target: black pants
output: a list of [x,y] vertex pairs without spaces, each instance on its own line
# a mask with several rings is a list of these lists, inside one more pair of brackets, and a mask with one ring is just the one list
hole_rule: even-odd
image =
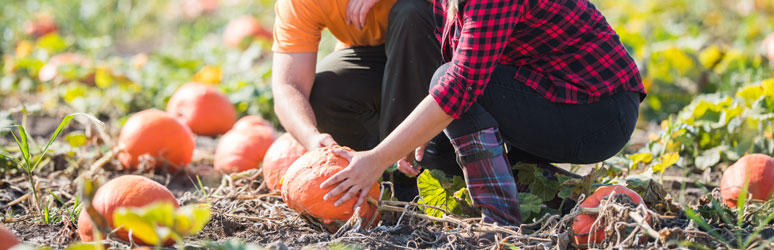
[[[324,58],[318,65],[316,77],[310,96],[310,103],[315,114],[319,131],[331,134],[337,143],[358,150],[366,150],[374,147],[407,117],[416,106],[428,93],[428,83],[436,69],[441,65],[440,46],[433,33],[435,26],[432,17],[432,5],[424,0],[398,0],[390,10],[385,45],[373,47],[352,47],[333,52]],[[403,193],[401,199],[409,199],[416,195],[416,181],[400,173],[396,173],[393,180],[397,186],[406,189],[395,194]]]
[[[438,136],[432,140],[422,164],[424,168],[439,169],[452,174],[462,174],[458,166],[448,164],[449,155],[455,155],[448,138],[455,138],[491,127],[498,127],[506,143],[510,145],[508,156],[511,160],[532,163],[573,163],[580,164],[601,162],[613,156],[620,151],[629,140],[637,121],[640,97],[638,93],[622,91],[603,98],[591,104],[568,104],[551,102],[527,86],[513,80],[517,67],[497,66],[484,92],[462,117],[453,121],[445,130],[446,136]],[[431,85],[437,84],[438,80],[451,64],[444,64],[436,72],[431,81]]]

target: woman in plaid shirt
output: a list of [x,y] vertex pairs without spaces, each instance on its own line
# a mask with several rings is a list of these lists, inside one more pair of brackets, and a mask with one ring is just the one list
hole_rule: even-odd
[[615,33],[595,6],[586,0],[434,0],[436,31],[446,63],[437,70],[431,82],[430,93],[398,127],[374,149],[355,153],[338,152],[351,161],[348,168],[325,181],[321,187],[336,186],[323,198],[328,199],[339,196],[337,205],[352,198],[358,198],[357,206],[363,203],[371,185],[389,165],[399,160],[399,170],[409,174],[419,174],[419,167],[407,164],[405,155],[415,147],[417,160],[422,160],[422,146],[442,130],[453,145],[474,205],[480,209],[484,221],[506,225],[521,224],[516,186],[507,156],[503,151],[503,142],[508,141],[519,161],[539,162],[593,163],[602,161],[616,154],[628,141],[636,123],[639,105],[645,93],[637,67]]

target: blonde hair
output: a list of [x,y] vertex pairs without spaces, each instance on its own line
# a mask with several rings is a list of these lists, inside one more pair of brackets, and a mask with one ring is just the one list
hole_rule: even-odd
[[447,22],[453,22],[454,19],[456,19],[456,16],[458,9],[459,4],[459,0],[448,0],[447,5]]

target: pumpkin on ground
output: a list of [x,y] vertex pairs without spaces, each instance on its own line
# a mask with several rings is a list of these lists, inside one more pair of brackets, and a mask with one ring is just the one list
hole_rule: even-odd
[[[158,202],[168,202],[173,204],[177,209],[179,205],[172,193],[165,187],[154,181],[145,177],[136,175],[124,175],[111,180],[106,183],[97,190],[91,204],[99,214],[105,217],[109,226],[113,229],[121,225],[113,225],[113,212],[120,207],[143,207],[150,204]],[[78,221],[78,229],[81,240],[87,242],[96,240],[93,237],[93,227],[87,212],[81,212]],[[128,230],[120,229],[115,233],[119,238],[125,241],[130,241]],[[149,245],[137,238],[132,239],[140,245]],[[170,240],[163,243],[164,246],[171,246],[175,242]]]
[[[589,242],[599,244],[605,239],[605,232],[606,222],[602,220],[595,225],[593,225],[597,218],[597,215],[587,214],[580,214],[574,219],[572,227],[574,234],[574,241],[576,245],[584,244],[588,244]],[[612,193],[619,194],[623,194],[629,197],[636,204],[644,204],[644,202],[640,195],[624,186],[620,185],[612,185],[598,188],[595,192],[586,198],[580,205],[581,208],[595,208]]]
[[737,199],[746,182],[749,182],[747,192],[752,195],[752,201],[766,201],[774,196],[774,159],[767,155],[763,154],[750,154],[744,156],[724,171],[721,179],[720,188],[723,202],[730,207],[737,207]]
[[192,82],[184,85],[177,90],[169,100],[166,109],[169,114],[179,119],[189,127],[193,133],[200,135],[213,136],[225,133],[231,129],[235,122],[237,117],[236,111],[232,104],[224,94],[211,85],[202,83]]
[[262,166],[262,170],[265,182],[270,191],[276,191],[281,190],[282,180],[289,167],[300,157],[308,151],[289,133],[285,133],[276,140],[268,149],[264,158]]
[[[336,186],[322,189],[318,186],[327,179],[347,167],[349,163],[345,158],[336,155],[331,151],[336,148],[351,149],[344,147],[334,146],[321,148],[308,152],[294,162],[287,171],[282,187],[282,197],[289,207],[297,212],[311,217],[323,223],[325,228],[331,232],[335,232],[341,223],[352,217],[354,205],[357,199],[353,198],[337,207],[333,204],[340,196],[327,200],[323,200],[324,195]],[[367,224],[378,208],[373,204],[365,202],[361,207],[359,215]],[[368,198],[379,200],[380,187],[378,183],[374,183],[368,194]],[[374,223],[378,222],[377,218]]]
[[252,39],[257,37],[272,41],[273,37],[272,32],[263,28],[258,20],[250,16],[243,16],[230,21],[225,28],[223,35],[223,40],[227,47],[234,48],[239,48],[245,39]]
[[24,33],[35,38],[38,38],[51,33],[58,31],[58,27],[54,19],[54,17],[49,14],[45,13],[37,13],[34,19],[29,21],[24,24]]
[[173,171],[181,169],[191,162],[195,146],[193,134],[187,126],[168,114],[159,110],[152,109],[139,112],[131,116],[127,121],[123,127],[120,134],[118,143],[120,150],[118,157],[124,167],[131,169],[136,169],[141,155],[148,154],[157,158],[155,166],[170,165]]
[[4,225],[0,224],[0,250],[7,250],[19,244],[20,242],[18,238],[6,228],[5,227]]
[[235,173],[258,168],[260,163],[264,160],[265,154],[276,138],[274,129],[266,123],[256,123],[264,120],[256,116],[248,116],[241,119],[234,128],[220,138],[215,152],[214,163],[214,167],[218,172],[225,173]]
[[271,124],[261,117],[256,115],[249,115],[239,119],[234,125],[232,129],[233,130],[242,130],[265,126],[267,127],[271,127]]

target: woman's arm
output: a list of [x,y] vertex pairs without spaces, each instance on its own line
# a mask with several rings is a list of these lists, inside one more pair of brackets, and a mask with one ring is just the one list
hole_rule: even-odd
[[427,142],[449,125],[453,118],[444,112],[432,97],[426,96],[421,102],[404,121],[377,146],[370,151],[352,152],[339,149],[333,152],[348,159],[350,163],[348,167],[330,178],[321,184],[321,188],[325,188],[339,184],[324,196],[325,201],[344,192],[347,192],[333,204],[337,206],[359,194],[355,207],[360,206],[365,200],[369,190],[382,174],[385,169],[417,147]]

